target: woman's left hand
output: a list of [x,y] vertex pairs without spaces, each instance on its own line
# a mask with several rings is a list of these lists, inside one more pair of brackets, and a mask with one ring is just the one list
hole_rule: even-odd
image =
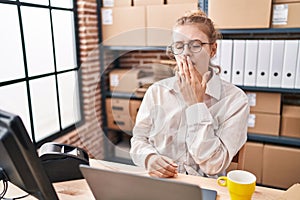
[[178,61],[177,62],[179,69],[179,74],[177,71],[176,75],[178,78],[178,82],[180,90],[184,99],[188,106],[192,105],[193,104],[203,102],[207,83],[210,77],[210,71],[207,71],[202,77],[202,75],[196,68],[193,64],[189,56],[187,56]]

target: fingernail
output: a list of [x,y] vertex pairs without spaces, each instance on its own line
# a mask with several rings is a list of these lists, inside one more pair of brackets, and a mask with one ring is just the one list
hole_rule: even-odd
[[179,166],[175,163],[171,163],[172,166],[177,167]]

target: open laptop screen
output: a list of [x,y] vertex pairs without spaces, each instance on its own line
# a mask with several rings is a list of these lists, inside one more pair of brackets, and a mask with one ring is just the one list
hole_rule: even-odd
[[95,168],[85,165],[80,165],[80,169],[89,186],[91,189],[93,194],[97,200],[136,200],[134,199],[143,200],[166,199],[179,200],[216,200],[217,191],[211,190],[201,188],[197,185],[175,181],[171,179],[166,179],[156,178],[129,173],[117,171]]

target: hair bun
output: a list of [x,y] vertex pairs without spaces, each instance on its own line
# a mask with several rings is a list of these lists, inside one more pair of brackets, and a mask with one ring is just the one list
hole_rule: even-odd
[[185,17],[202,17],[207,18],[206,12],[205,14],[202,10],[189,10],[191,11],[187,11],[184,16]]

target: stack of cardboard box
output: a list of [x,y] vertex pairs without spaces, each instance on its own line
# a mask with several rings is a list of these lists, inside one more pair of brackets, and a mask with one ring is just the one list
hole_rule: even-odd
[[[251,172],[255,174],[257,178],[257,183],[269,186],[283,188],[287,188],[300,181],[300,150],[299,148],[276,145],[252,142],[247,142],[245,146],[245,153],[243,169]],[[248,130],[249,134],[254,133],[275,136],[296,137],[300,137],[300,106],[283,105],[282,111],[282,115],[280,115],[281,109],[281,93],[246,92],[249,98],[250,110],[249,125]],[[281,116],[282,118],[280,123]]]
[[[103,44],[113,46],[165,46],[171,44],[171,30],[177,18],[183,15],[186,11],[198,9],[198,0],[170,0],[166,1],[162,0],[117,0],[113,1],[109,0],[103,0],[103,7],[101,8],[102,18],[102,24]],[[254,0],[250,1],[246,0],[228,0],[224,1],[212,0],[208,0],[208,15],[214,22],[219,29],[232,29],[275,28],[295,28],[300,27],[300,23],[298,14],[300,11],[300,0]]]
[[[126,98],[106,98],[106,110],[107,116],[108,128],[119,130],[127,131],[131,131],[134,125],[135,120],[139,107],[141,103],[141,100],[137,100]],[[112,70],[109,74],[109,88],[112,93],[117,92],[132,94],[139,88],[141,84],[139,79],[147,77],[147,73],[140,69],[131,68],[127,69],[123,68],[124,69],[116,69]]]
[[250,108],[250,112],[248,124],[248,133],[264,134],[269,135],[279,136],[280,125],[281,93],[254,92],[247,92]]
[[263,153],[262,176],[262,184],[269,186],[284,188],[288,188],[294,184],[299,183],[300,179],[300,148],[287,147],[275,145],[265,144],[263,148]]
[[125,99],[117,98],[107,98],[106,101],[106,108],[107,118],[108,128],[125,131],[132,131],[132,129],[134,125],[137,113],[140,106],[141,102],[140,100]]
[[164,0],[133,0],[133,7],[130,0],[123,0],[127,2],[120,4],[116,0],[114,5],[109,4],[109,7],[104,5],[101,9],[103,42],[104,45],[119,46],[165,46],[171,44],[171,30],[177,18],[183,15],[186,11],[198,9],[198,0],[192,0],[187,1],[183,0],[171,0],[168,4],[164,4]]
[[246,142],[244,150],[244,160],[242,168],[255,174],[257,178],[257,184],[264,184],[262,185],[277,187],[286,189],[296,183],[299,183],[300,177],[300,170],[299,172],[300,164],[300,150],[297,148],[280,146],[254,142]]

